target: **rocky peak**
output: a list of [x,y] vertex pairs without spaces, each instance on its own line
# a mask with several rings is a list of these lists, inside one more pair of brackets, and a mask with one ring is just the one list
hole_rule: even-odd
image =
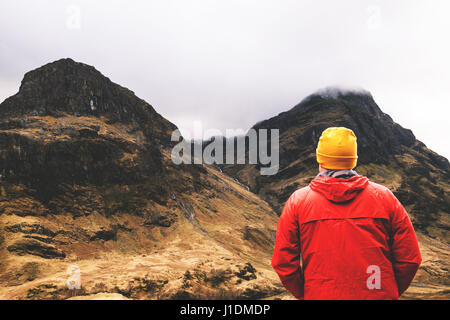
[[112,82],[93,67],[68,58],[58,60],[26,73],[23,79],[18,93],[4,101],[0,106],[0,118],[15,117],[24,115],[41,116],[45,115],[58,116],[66,114],[78,116],[105,116],[112,122],[132,123],[145,131],[153,131],[156,127],[160,135],[166,135],[176,128],[176,127],[157,113],[150,104],[134,95],[132,91]]
[[374,101],[373,97],[369,91],[362,89],[344,89],[337,87],[327,87],[317,91],[304,99],[301,103],[293,108],[302,108],[303,106],[321,102],[326,101],[333,103],[333,101],[340,101],[344,102],[353,108],[358,108],[357,112],[358,111],[367,113],[378,119],[385,115]]
[[257,165],[230,165],[222,170],[250,186],[251,190],[257,193],[272,205],[276,211],[280,212],[285,202],[293,191],[308,184],[311,179],[317,174],[316,147],[322,131],[327,128],[342,126],[352,129],[357,136],[358,156],[357,172],[368,177],[373,181],[388,186],[396,195],[414,218],[415,227],[427,232],[439,234],[448,228],[447,224],[441,228],[436,221],[448,221],[449,201],[444,190],[448,190],[449,172],[450,166],[448,160],[429,149],[421,142],[417,140],[411,131],[394,122],[391,117],[381,110],[369,92],[362,90],[345,90],[334,88],[327,88],[313,93],[289,110],[267,120],[258,123],[252,128],[279,129],[280,170],[273,176],[259,176]]
[[329,87],[311,94],[291,109],[263,122],[258,123],[254,128],[280,128],[280,133],[295,137],[294,144],[290,147],[300,150],[309,150],[313,153],[321,133],[326,128],[332,126],[343,126],[352,129],[358,137],[358,147],[360,155],[359,163],[369,163],[373,162],[384,163],[394,155],[401,153],[404,147],[410,147],[415,144],[416,140],[411,130],[402,127],[393,121],[390,116],[382,112],[369,92],[363,90],[353,91]]
[[[38,86],[42,87],[47,81],[47,84],[54,84],[62,79],[70,78],[75,81],[78,78],[84,78],[85,80],[102,79],[110,82],[108,78],[103,75],[93,67],[83,63],[77,62],[69,58],[64,58],[45,65],[34,70],[29,71],[25,74],[20,87],[20,91],[25,90],[33,89],[34,86]],[[67,86],[68,89],[76,90],[76,88]],[[71,83],[67,82],[68,85],[73,84],[74,86],[75,82]]]

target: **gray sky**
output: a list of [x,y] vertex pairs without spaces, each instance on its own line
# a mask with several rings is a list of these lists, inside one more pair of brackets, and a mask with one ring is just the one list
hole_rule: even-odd
[[226,128],[248,128],[255,123],[291,108],[307,95],[325,86],[361,87],[370,91],[381,108],[403,126],[413,130],[417,138],[442,155],[450,157],[449,129],[450,103],[450,47],[448,39],[450,31],[450,0],[360,1],[241,0],[81,1],[9,0],[0,2],[0,101],[17,92],[24,73],[52,61],[66,57],[92,65],[113,81],[132,90],[155,107],[157,111],[184,130],[192,128],[195,120],[202,121],[204,128],[216,128],[225,132]]

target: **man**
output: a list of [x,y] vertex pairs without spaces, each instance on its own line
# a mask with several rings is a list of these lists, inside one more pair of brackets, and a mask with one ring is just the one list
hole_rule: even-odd
[[385,187],[372,182],[352,170],[357,164],[357,148],[356,137],[352,130],[342,127],[333,127],[325,130],[321,135],[316,152],[316,156],[320,173],[308,186],[294,192],[286,202],[278,223],[272,266],[278,274],[283,285],[298,299],[397,299],[408,288],[421,262],[421,257],[415,233],[407,213],[395,196]]

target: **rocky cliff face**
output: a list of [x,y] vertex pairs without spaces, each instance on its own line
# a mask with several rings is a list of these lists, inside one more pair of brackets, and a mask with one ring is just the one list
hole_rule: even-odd
[[117,123],[127,124],[136,129],[142,130],[144,135],[152,142],[158,141],[166,145],[171,140],[166,137],[176,127],[156,112],[150,104],[135,96],[133,92],[113,82],[91,66],[68,59],[62,59],[26,73],[23,79],[18,93],[4,101],[0,109],[0,118],[4,119],[19,116],[51,116],[56,117],[64,115],[105,117],[110,124]]
[[258,165],[238,165],[224,166],[224,171],[250,186],[250,190],[258,194],[270,204],[280,214],[284,203],[293,191],[308,184],[317,173],[318,167],[315,156],[315,149],[322,131],[330,126],[343,126],[354,130],[358,140],[358,163],[356,170],[361,174],[368,176],[371,180],[385,185],[393,191],[409,212],[416,228],[419,232],[423,246],[423,251],[427,252],[428,244],[438,253],[440,264],[431,266],[433,262],[425,261],[421,276],[417,279],[434,278],[442,282],[448,283],[449,252],[448,241],[450,202],[450,168],[448,160],[427,148],[424,144],[416,139],[411,130],[405,129],[391,119],[389,115],[382,112],[369,92],[354,92],[328,88],[309,96],[293,108],[270,119],[258,123],[252,128],[259,129],[279,128],[280,132],[280,169],[275,176],[260,176]]
[[[18,93],[0,104],[0,283],[0,298],[58,299],[80,294],[117,293],[130,298],[234,297],[265,297],[281,291],[276,275],[270,269],[270,259],[277,218],[269,205],[225,175],[209,166],[175,166],[170,159],[170,134],[176,127],[157,113],[149,104],[135,96],[131,91],[112,82],[93,67],[64,58],[25,74]],[[81,288],[74,291],[66,288],[67,268],[74,265],[80,270],[82,278]]]

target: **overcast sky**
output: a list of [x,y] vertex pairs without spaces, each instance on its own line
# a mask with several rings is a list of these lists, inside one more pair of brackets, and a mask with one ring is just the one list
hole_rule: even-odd
[[158,112],[184,130],[192,128],[194,120],[200,120],[205,128],[227,129],[240,128],[247,129],[257,122],[289,109],[310,93],[327,86],[361,87],[371,92],[381,109],[404,127],[412,129],[418,139],[437,152],[449,158],[450,74],[450,0],[360,1],[240,0],[82,1],[5,1],[0,4],[0,101],[17,92],[24,73],[52,61],[66,57],[92,65],[113,81],[132,90],[140,97],[152,104]]

